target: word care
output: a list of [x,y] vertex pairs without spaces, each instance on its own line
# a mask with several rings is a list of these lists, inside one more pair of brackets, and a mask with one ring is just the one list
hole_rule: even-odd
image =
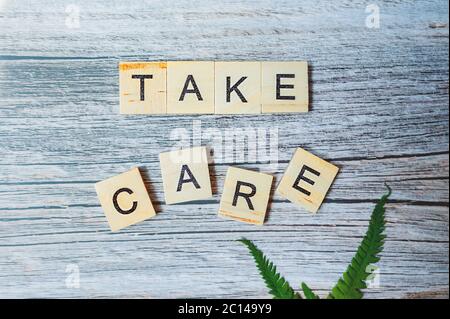
[[[194,148],[160,154],[160,164],[166,205],[198,200],[204,200],[213,197],[206,147],[196,147]],[[95,187],[112,232],[155,216],[155,211],[138,167],[129,171],[97,183]],[[260,225],[264,224],[274,178],[272,175],[234,167],[230,167],[227,172],[218,214],[222,217],[252,224]],[[317,212],[338,172],[337,167],[302,149],[298,148],[277,188],[277,193],[283,197],[313,213]]]
[[201,61],[175,61],[171,62],[120,62],[119,67],[120,89],[120,114],[244,114],[308,112],[308,69],[307,62],[223,62]]

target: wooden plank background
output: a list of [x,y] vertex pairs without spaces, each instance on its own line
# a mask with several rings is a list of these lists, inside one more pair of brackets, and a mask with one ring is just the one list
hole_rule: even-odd
[[[366,297],[383,298],[448,297],[449,191],[448,2],[443,0],[421,1],[377,1],[381,13],[379,29],[368,29],[365,24],[367,1],[286,0],[166,1],[11,1],[2,0],[0,10],[0,297],[169,297],[269,297],[246,248],[234,241],[244,236],[256,241],[295,288],[304,280],[324,297],[348,264],[363,235],[376,200],[385,192],[384,181],[395,190],[387,210],[387,240],[380,264],[379,287],[366,290]],[[118,115],[118,62],[122,60],[167,60],[306,60],[310,63],[311,113],[295,115],[150,117]],[[158,154],[178,143],[170,138],[175,129],[186,129],[198,143],[199,134],[193,127],[200,122],[203,129],[237,130],[251,127],[265,130],[278,128],[278,166],[269,166],[263,159],[253,163],[230,156],[211,166],[214,178],[214,200],[171,206],[164,205]],[[262,228],[217,218],[218,203],[227,167],[234,164],[273,173],[278,181],[298,145],[334,163],[342,168],[320,212],[314,216],[275,195],[267,222]],[[94,183],[135,166],[142,167],[159,213],[155,218],[114,234],[110,232],[94,190]],[[66,286],[67,271],[76,266],[80,271],[80,288]],[[79,27],[65,23],[72,5],[79,9]],[[217,143],[206,140],[202,143],[218,149]]]

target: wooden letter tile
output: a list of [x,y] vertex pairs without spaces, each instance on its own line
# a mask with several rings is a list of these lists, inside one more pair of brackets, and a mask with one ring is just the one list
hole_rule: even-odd
[[116,231],[133,224],[137,223],[154,216],[155,212],[139,170],[137,167],[129,171],[97,183],[95,186],[98,197],[112,231]]
[[166,76],[167,62],[121,62],[119,66],[120,98],[120,114],[166,114]]
[[206,199],[212,197],[212,192],[209,172],[207,152],[206,147],[196,147],[194,148],[160,154],[160,163],[166,204],[172,204],[190,201]]
[[257,114],[261,113],[261,62],[215,62],[215,114]]
[[214,114],[214,62],[194,61],[178,61],[167,63],[167,114]]
[[262,113],[282,113],[308,112],[308,104],[309,100],[308,93],[308,71],[307,62],[262,62]]
[[331,185],[337,174],[339,169],[335,166],[304,150],[298,147],[277,189],[277,193],[294,203],[298,204],[312,213],[316,213],[320,207]]
[[257,172],[231,167],[230,166],[227,173],[222,197],[220,205],[219,216],[258,225],[262,225],[264,222],[269,200],[273,180],[273,176]]

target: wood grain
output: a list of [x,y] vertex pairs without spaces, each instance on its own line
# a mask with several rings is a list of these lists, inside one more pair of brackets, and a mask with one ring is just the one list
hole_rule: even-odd
[[[365,28],[367,1],[225,0],[219,4],[202,0],[193,5],[190,1],[142,1],[134,3],[119,1],[2,1],[0,7],[0,242],[0,297],[114,297],[176,298],[181,297],[269,297],[246,248],[234,241],[244,236],[257,242],[295,288],[303,280],[324,297],[347,265],[363,235],[376,200],[385,192],[384,181],[395,190],[387,211],[387,239],[380,265],[380,287],[366,290],[367,298],[448,298],[449,137],[448,58],[448,4],[444,1],[377,1],[381,12],[380,29]],[[305,114],[230,116],[186,116],[156,117],[119,115],[119,93],[118,62],[142,60],[303,60],[309,62],[310,112]],[[338,166],[340,171],[319,213],[313,216],[275,195],[270,205],[268,222],[261,228],[216,217],[225,174],[229,164],[273,174],[278,183],[296,147],[301,147]],[[165,205],[157,155],[180,142],[171,138],[175,129],[185,129],[193,144],[205,144],[213,148],[215,165],[211,165],[214,199],[181,205]],[[140,165],[158,214],[153,219],[112,234],[95,195],[94,183],[127,170]],[[236,140],[236,148],[222,157],[220,145],[204,136],[200,143],[199,122],[203,133],[209,128],[233,131],[249,129],[277,129],[274,147],[267,145],[261,149],[274,151],[279,165],[268,165],[267,160],[240,157],[239,147],[247,144],[245,140]],[[80,270],[80,288],[66,287],[67,265],[77,265]],[[80,27],[73,29],[65,25],[69,3],[80,8]]]

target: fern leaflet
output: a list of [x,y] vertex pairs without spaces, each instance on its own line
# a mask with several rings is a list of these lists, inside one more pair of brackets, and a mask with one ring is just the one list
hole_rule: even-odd
[[306,299],[320,299],[309,287],[308,285],[302,282],[301,286]]
[[294,292],[294,291],[287,281],[278,273],[275,265],[264,255],[262,251],[258,249],[256,245],[249,240],[244,238],[238,241],[242,243],[248,248],[255,261],[260,273],[266,284],[269,289],[269,293],[273,295],[274,299],[301,299],[300,295]]
[[379,257],[377,255],[382,251],[385,237],[383,234],[385,227],[385,209],[384,207],[391,193],[391,189],[386,185],[389,192],[380,199],[372,213],[369,227],[351,263],[343,275],[338,281],[330,293],[329,298],[336,299],[361,299],[363,296],[361,289],[367,288],[365,280],[367,279],[371,272],[367,272],[368,266],[379,261]]

